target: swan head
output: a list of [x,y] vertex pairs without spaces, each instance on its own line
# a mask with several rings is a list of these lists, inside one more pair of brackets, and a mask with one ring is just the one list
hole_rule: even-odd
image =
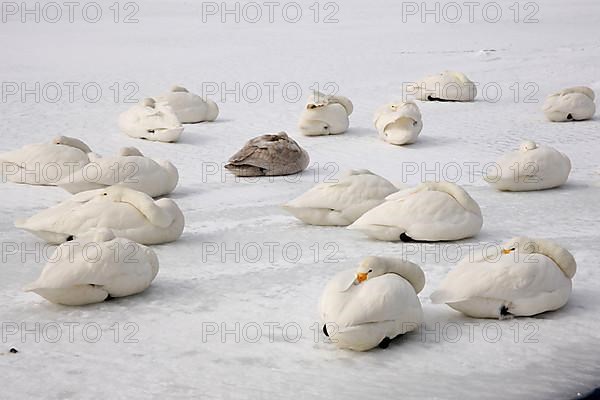
[[356,271],[356,277],[352,285],[359,285],[367,280],[388,274],[395,274],[407,280],[413,287],[417,295],[424,288],[426,280],[425,275],[421,267],[416,264],[404,259],[385,258],[373,256],[369,256],[362,260]]
[[567,250],[552,241],[545,239],[534,239],[526,237],[516,237],[503,244],[502,253],[506,255],[514,253],[521,254],[541,254],[546,256],[555,262],[557,266],[561,269],[568,278],[573,278],[577,270],[576,262],[572,254]]
[[385,264],[380,262],[378,257],[370,256],[361,261],[356,271],[356,275],[355,284],[360,284],[365,281],[385,274],[389,272],[386,267]]
[[124,147],[119,150],[119,155],[124,157],[135,156],[140,156],[144,157],[140,150],[135,147]]
[[528,140],[521,143],[520,148],[519,148],[521,152],[524,152],[536,149],[538,148],[538,146],[534,141]]
[[90,148],[82,141],[78,139],[72,137],[64,136],[57,136],[53,138],[52,143],[56,145],[62,145],[71,147],[76,148],[82,151],[87,154],[92,152]]
[[171,92],[176,92],[187,93],[189,92],[185,87],[177,85],[173,85],[170,89]]
[[145,98],[140,102],[144,107],[155,108],[156,104],[156,100],[152,98]]

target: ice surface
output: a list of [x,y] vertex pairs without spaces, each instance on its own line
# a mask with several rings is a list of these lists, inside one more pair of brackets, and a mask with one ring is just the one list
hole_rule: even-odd
[[[402,2],[345,0],[339,3],[338,24],[315,24],[308,8],[314,2],[301,2],[306,16],[297,24],[287,23],[276,13],[276,23],[221,23],[218,15],[202,21],[202,2],[149,0],[139,3],[138,24],[113,23],[108,3],[102,5],[106,16],[99,22],[20,23],[13,18],[0,25],[3,83],[98,82],[104,94],[97,104],[84,100],[78,90],[75,101],[49,102],[10,96],[2,100],[0,152],[65,134],[84,139],[97,153],[114,154],[120,146],[139,146],[144,154],[172,160],[180,170],[181,182],[173,196],[187,216],[186,231],[179,242],[155,247],[162,266],[154,285],[142,295],[82,308],[58,307],[19,289],[37,277],[45,261],[36,256],[36,238],[13,227],[14,219],[28,216],[69,197],[60,189],[2,184],[1,192],[0,235],[3,244],[0,277],[0,317],[3,335],[0,344],[1,398],[212,398],[431,399],[571,398],[600,384],[600,304],[598,251],[600,210],[599,120],[552,125],[539,109],[546,94],[571,86],[586,85],[600,91],[598,27],[600,23],[600,4],[595,0],[539,2],[538,23],[515,23],[507,3],[499,23],[487,23],[478,12],[473,23],[421,22],[418,15],[402,22]],[[428,297],[455,262],[436,255],[457,250],[451,245],[406,246],[372,241],[345,229],[304,226],[278,207],[315,184],[351,168],[368,168],[394,182],[410,185],[419,182],[424,169],[476,162],[480,171],[459,180],[483,208],[484,229],[476,238],[461,242],[464,247],[523,235],[553,238],[574,252],[579,265],[570,302],[564,309],[532,318],[503,321],[470,320],[444,306],[433,306]],[[318,333],[317,301],[328,279],[367,255],[401,255],[403,250],[426,271],[428,283],[421,295],[429,331],[439,323],[440,339],[424,331],[398,340],[388,350],[359,353],[338,350]],[[198,92],[204,82],[224,83],[230,88],[256,82],[265,89],[257,103],[214,96],[222,112],[216,123],[187,126],[179,144],[159,144],[130,139],[117,131],[117,115],[131,105],[123,103],[127,81],[140,86],[136,98],[162,93],[176,82]],[[447,69],[463,71],[474,81],[489,85],[488,99],[495,97],[492,82],[503,91],[498,102],[479,100],[471,104],[419,103],[425,125],[417,144],[399,148],[379,140],[371,121],[374,109],[401,95],[402,84]],[[568,184],[561,189],[535,193],[498,193],[481,180],[481,167],[528,138],[554,147],[570,155],[574,168]],[[245,181],[206,172],[223,163],[252,136],[283,130],[293,135],[311,154],[311,167],[297,180],[280,178]],[[296,125],[309,85],[334,81],[355,106],[350,131],[340,137],[300,137]],[[237,321],[246,339],[253,339],[257,323],[264,334],[255,344],[229,333],[223,342],[219,334],[202,338],[209,327],[234,329]],[[280,87],[297,81],[305,92],[297,103],[284,101]],[[264,82],[278,82],[274,101],[269,101]],[[30,329],[39,322],[40,340],[20,329],[24,321]],[[51,344],[55,330],[54,322],[61,325],[63,337]],[[112,101],[114,82],[121,87],[120,102]],[[71,344],[66,323],[78,323]],[[95,324],[103,328],[97,344],[92,342]],[[261,249],[262,257],[254,263],[252,247]],[[406,175],[406,165],[417,166],[418,174]],[[457,326],[463,331],[459,341],[451,343]],[[296,325],[303,329],[299,341],[293,342]],[[272,339],[266,323],[278,323]],[[514,84],[521,88],[519,101],[514,102]],[[12,255],[6,243],[16,243],[18,252]],[[470,323],[476,323],[472,342],[468,336]],[[523,101],[532,91],[536,104]],[[277,243],[271,260],[268,243]],[[296,248],[301,248],[301,259],[294,261]],[[493,344],[497,328],[503,335]],[[128,344],[127,333],[139,342]],[[6,354],[12,346],[20,353]],[[289,327],[284,339],[281,327]]]

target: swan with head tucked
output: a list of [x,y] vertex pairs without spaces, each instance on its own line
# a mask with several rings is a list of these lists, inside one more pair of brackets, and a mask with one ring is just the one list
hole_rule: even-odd
[[29,231],[49,243],[58,244],[75,239],[89,230],[95,228],[107,228],[112,230],[116,236],[126,238],[145,245],[168,243],[176,240],[181,236],[184,226],[184,216],[175,202],[170,199],[164,198],[154,201],[148,194],[117,185],[102,189],[91,190],[79,193],[57,205],[42,211],[26,220],[19,220],[15,223],[16,227]]
[[162,103],[157,103],[153,98],[146,98],[141,101],[120,115],[118,123],[121,130],[130,137],[162,142],[176,142],[179,138],[184,129],[176,114],[170,106]]
[[426,101],[459,102],[473,102],[477,94],[477,87],[466,75],[460,72],[450,71],[444,71],[444,72],[426,77],[415,84],[412,90],[417,100]]
[[0,162],[3,181],[35,185],[42,185],[55,186],[60,180],[68,177],[89,163],[90,148],[81,140],[65,136],[57,136],[49,143],[30,144],[18,149],[0,155]]
[[517,237],[504,244],[499,258],[481,257],[474,259],[466,257],[448,274],[439,287],[430,297],[433,303],[445,303],[454,309],[472,317],[481,318],[504,318],[512,316],[531,316],[545,312],[559,309],[567,303],[572,287],[572,279],[576,272],[576,262],[571,253],[551,240]]
[[79,192],[112,186],[118,184],[147,194],[152,197],[162,196],[172,192],[177,185],[179,177],[177,169],[171,162],[162,160],[154,160],[145,156],[135,147],[121,148],[119,155],[114,157],[93,157],[90,163],[69,177],[58,182],[58,186],[74,194]]
[[59,246],[37,280],[24,288],[25,291],[33,292],[56,304],[75,306],[98,303],[110,298],[123,297],[139,293],[148,288],[158,273],[159,267],[158,259],[153,250],[128,239],[118,238],[108,229],[93,229],[84,234],[75,241]]
[[343,96],[330,95],[326,95],[319,92],[316,92],[309,97],[307,104],[300,118],[299,127],[301,133],[307,136],[334,135],[343,133],[349,128],[349,117],[353,111],[353,104],[349,99]]
[[375,112],[374,123],[380,138],[392,144],[399,145],[411,144],[415,142],[423,127],[422,119],[420,111],[417,105],[411,101],[406,102],[394,102],[381,107]]
[[496,168],[487,170],[484,175],[484,179],[494,188],[504,191],[528,191],[549,189],[563,185],[568,179],[571,169],[570,159],[564,154],[548,146],[540,146],[532,141],[525,141],[520,146],[519,150],[503,155],[496,163]]
[[322,295],[319,308],[324,334],[328,336],[337,347],[359,351],[365,351],[378,346],[384,348],[397,336],[417,329],[423,320],[421,304],[417,295],[425,287],[425,276],[421,268],[412,262],[401,259],[374,257],[366,257],[356,270],[348,270],[337,274],[327,285]]
[[217,119],[219,113],[219,109],[216,103],[209,99],[205,99],[200,96],[190,92],[186,88],[179,86],[173,86],[169,92],[155,98],[157,102],[168,104],[173,110],[181,123],[186,124],[193,124],[207,121],[211,122]]
[[232,172],[235,176],[246,177],[275,176],[290,175],[303,171],[308,166],[310,159],[308,154],[296,141],[291,138],[284,132],[274,134],[267,134],[256,137],[248,141],[243,148],[231,157],[225,168]]
[[595,94],[593,90],[587,87],[572,87],[548,96],[543,106],[543,110],[549,121],[556,122],[578,121],[591,119],[594,116],[596,109],[594,101],[595,99]]
[[481,229],[483,222],[481,211],[479,206],[464,189],[454,183],[446,182],[426,182],[414,188],[402,190],[387,197],[384,203],[367,212],[347,228],[360,231],[377,240],[392,241],[446,241],[457,240],[475,236]]
[[346,226],[352,223],[367,211],[380,204],[384,201],[385,197],[397,191],[396,187],[385,179],[366,170],[353,170],[337,182],[333,183],[322,183],[315,186],[305,193],[284,205],[283,208],[305,223],[313,225]]

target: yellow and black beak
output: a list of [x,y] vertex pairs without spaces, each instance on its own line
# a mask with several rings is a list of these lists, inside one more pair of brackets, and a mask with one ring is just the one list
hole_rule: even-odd
[[502,252],[504,255],[507,255],[511,253],[512,251],[509,249],[503,249]]
[[361,283],[368,279],[368,274],[366,273],[357,273],[356,279],[358,283]]

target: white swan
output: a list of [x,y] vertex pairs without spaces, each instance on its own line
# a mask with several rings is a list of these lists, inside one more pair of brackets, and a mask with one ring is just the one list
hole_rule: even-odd
[[236,176],[245,177],[276,176],[290,175],[301,172],[308,166],[310,159],[308,154],[296,141],[291,138],[284,132],[280,132],[276,134],[267,134],[256,137],[248,141],[243,148],[233,155],[224,167]]
[[52,303],[75,306],[98,303],[112,297],[123,297],[139,293],[148,288],[158,273],[159,267],[158,258],[152,249],[124,238],[118,238],[108,229],[90,230],[77,240],[58,247],[36,281],[26,286],[23,290],[34,292]]
[[19,220],[15,223],[16,227],[27,230],[51,244],[58,244],[77,238],[92,228],[107,228],[112,230],[116,236],[130,239],[138,243],[149,245],[165,243],[175,241],[181,236],[184,226],[184,216],[175,202],[170,199],[165,198],[155,201],[147,194],[117,185],[104,189],[100,189],[82,192],[55,206],[42,211],[26,220]]
[[403,145],[415,142],[423,127],[422,119],[420,111],[417,105],[411,101],[406,102],[397,102],[388,104],[378,109],[375,114],[374,123],[381,139],[396,145]]
[[384,203],[367,212],[351,225],[347,229],[360,230],[372,238],[387,241],[447,241],[463,239],[476,235],[481,229],[483,222],[481,211],[479,206],[464,189],[454,183],[446,182],[426,182],[414,188],[400,191],[387,197]]
[[153,99],[147,98],[120,115],[118,123],[121,131],[131,137],[163,142],[176,142],[179,138],[184,129],[172,108],[166,104],[158,103]]
[[219,109],[216,103],[209,99],[205,99],[195,94],[189,92],[186,88],[179,86],[173,86],[169,92],[155,98],[156,101],[168,104],[174,111],[181,123],[188,124],[192,124],[207,121],[214,121],[218,117]]
[[176,167],[168,161],[156,160],[146,157],[136,148],[130,147],[120,149],[119,157],[92,157],[90,163],[71,176],[60,181],[57,185],[73,194],[85,191],[108,187],[118,184],[147,194],[152,197],[166,195],[174,190],[178,182],[179,176]]
[[305,193],[284,205],[283,208],[305,223],[315,225],[345,226],[352,223],[367,211],[380,204],[384,201],[385,197],[397,191],[396,187],[385,179],[366,170],[352,170],[345,177],[334,183],[323,183],[315,186]]
[[415,97],[419,100],[424,101],[443,101],[466,102],[473,102],[477,94],[477,87],[466,75],[460,72],[450,71],[445,71],[439,74],[430,76],[424,78],[415,85],[414,90]]
[[387,347],[391,339],[418,328],[423,320],[423,312],[417,295],[425,286],[425,275],[419,266],[411,262],[400,259],[373,257],[367,257],[361,263],[357,270],[344,271],[336,275],[327,285],[320,300],[320,317],[324,325],[323,331],[338,347],[364,352],[377,346],[383,348]]
[[446,303],[451,307],[467,315],[478,318],[502,318],[512,316],[530,316],[560,308],[566,304],[571,293],[572,279],[576,272],[576,263],[571,253],[557,244],[549,240],[518,237],[504,244],[500,258],[480,257],[474,260],[469,257],[462,260],[445,278],[438,289],[430,297],[433,303]]
[[546,116],[550,121],[555,122],[577,121],[590,119],[594,116],[596,109],[594,101],[595,97],[594,91],[587,87],[572,87],[548,96],[543,106],[543,110]]
[[538,146],[534,141],[526,141],[521,144],[519,150],[503,155],[496,163],[496,168],[488,168],[483,178],[494,188],[504,191],[528,191],[548,189],[563,185],[568,179],[571,169],[571,162],[566,155],[548,146]]
[[307,136],[332,135],[344,133],[349,128],[349,116],[353,111],[353,104],[349,99],[343,96],[327,95],[316,92],[309,97],[307,104],[300,118],[299,127],[301,133]]
[[89,161],[90,148],[79,139],[63,136],[57,136],[49,143],[30,144],[18,149],[0,155],[0,161],[3,181],[35,185],[44,185],[55,186],[57,182],[85,166]]

